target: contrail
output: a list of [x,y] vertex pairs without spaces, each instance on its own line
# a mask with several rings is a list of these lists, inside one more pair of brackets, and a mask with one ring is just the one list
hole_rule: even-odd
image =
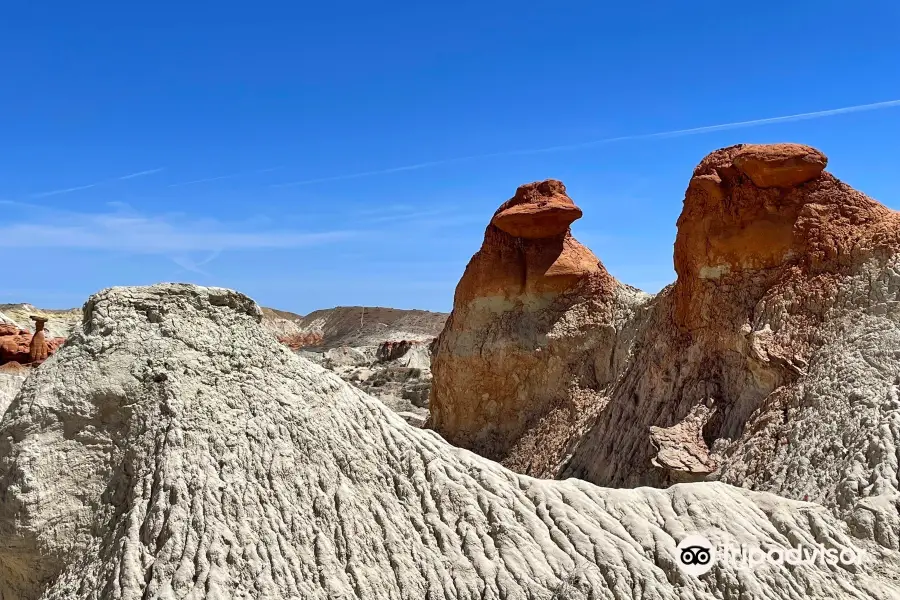
[[163,171],[163,168],[156,168],[137,172],[89,184],[39,193],[32,194],[30,197],[36,199],[65,194],[73,192],[92,188],[117,181],[122,181],[150,175]]
[[32,194],[31,197],[37,199],[57,195],[65,194],[73,192],[92,188],[97,186],[104,182],[102,182],[68,188],[55,190],[41,193]]
[[157,169],[152,169],[138,172],[123,176],[117,178],[117,180],[126,180],[158,173],[163,171],[163,168],[155,168]]
[[826,110],[713,125],[660,132],[613,137],[571,144],[529,149],[504,151],[445,159],[390,168],[270,185],[275,188],[308,185],[327,182],[340,181],[399,172],[417,170],[456,163],[489,158],[537,154],[580,149],[619,142],[677,137],[756,126],[822,118],[858,112],[878,110],[900,106],[900,99]]
[[274,167],[248,172],[243,172],[211,177],[170,184],[168,187],[178,187],[223,180],[231,179],[249,175],[266,173],[276,171],[283,167]]

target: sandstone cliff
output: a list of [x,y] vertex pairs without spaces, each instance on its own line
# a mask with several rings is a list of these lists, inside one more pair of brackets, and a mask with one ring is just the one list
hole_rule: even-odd
[[[675,245],[677,281],[616,325],[598,308],[576,321],[587,324],[598,317],[610,324],[608,340],[586,351],[577,334],[570,337],[573,346],[547,360],[531,358],[559,342],[550,334],[557,322],[542,325],[536,344],[529,333],[496,345],[459,337],[458,331],[533,330],[531,313],[519,305],[508,305],[480,323],[465,292],[471,288],[469,271],[486,249],[477,253],[459,286],[453,311],[434,365],[436,395],[452,402],[451,414],[474,415],[464,424],[443,418],[447,409],[439,402],[433,412],[433,425],[451,441],[482,451],[469,432],[496,429],[546,412],[546,398],[530,381],[563,376],[563,385],[577,390],[585,380],[574,367],[560,372],[558,365],[570,360],[590,366],[612,354],[624,358],[607,370],[608,381],[589,382],[596,394],[589,422],[569,440],[572,447],[559,467],[536,471],[544,476],[579,477],[606,486],[665,486],[678,481],[718,479],[746,487],[819,502],[833,509],[856,531],[894,549],[900,547],[900,500],[898,480],[900,469],[900,232],[899,215],[826,173],[826,156],[814,149],[793,143],[767,146],[739,145],[715,151],[700,162],[687,187]],[[559,456],[557,434],[546,435],[540,425],[517,430],[536,452],[546,452],[552,466]],[[570,283],[579,303],[608,304],[610,291],[580,290]],[[525,382],[502,383],[490,390],[489,369],[500,374],[527,373]],[[451,367],[463,355],[469,370],[486,373],[481,385]],[[520,294],[521,284],[505,281],[491,295]],[[529,357],[511,356],[508,347],[535,346]],[[508,466],[529,473],[529,466],[498,454]],[[625,359],[621,341],[631,342],[631,354]],[[489,226],[485,246],[498,236]],[[519,443],[512,434],[504,441],[508,447]],[[519,247],[534,241],[512,237]],[[488,401],[504,410],[487,411]]]
[[[95,295],[85,304],[84,327],[29,377],[0,424],[0,597],[26,600],[195,598],[310,599],[588,599],[835,598],[897,598],[900,554],[849,536],[845,527],[820,507],[716,483],[684,484],[667,489],[609,490],[578,481],[555,482],[520,476],[464,450],[451,447],[433,433],[410,427],[374,400],[282,346],[260,326],[260,308],[243,295],[223,289],[163,284],[148,288],[113,288]],[[717,543],[854,545],[876,554],[877,562],[861,567],[802,566],[751,571],[718,564],[700,579],[684,574],[675,566],[675,542],[690,532],[701,532]]]

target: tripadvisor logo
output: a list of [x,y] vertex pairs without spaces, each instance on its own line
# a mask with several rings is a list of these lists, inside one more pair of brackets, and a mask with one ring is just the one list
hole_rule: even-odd
[[706,538],[698,535],[690,535],[682,539],[676,548],[676,558],[681,569],[689,575],[698,576],[704,574],[710,570],[713,566],[716,553],[716,547],[711,544]]
[[813,566],[858,565],[863,562],[864,556],[863,550],[850,546],[827,547],[821,544],[787,547],[779,545],[770,545],[765,549],[749,544],[729,544],[716,546],[702,536],[693,534],[686,537],[677,545],[675,553],[677,562],[682,571],[690,575],[699,576],[709,571],[716,562],[735,569],[754,569],[762,565],[798,565]]

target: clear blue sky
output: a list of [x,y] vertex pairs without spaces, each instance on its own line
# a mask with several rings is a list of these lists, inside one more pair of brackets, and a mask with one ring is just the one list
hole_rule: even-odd
[[681,135],[642,137],[539,153],[519,151],[777,117],[900,99],[900,6],[895,2],[558,2],[295,2],[15,3],[5,7],[0,29],[0,209],[0,246],[7,260],[0,302],[27,302],[46,307],[76,306],[101,287],[177,280],[237,288],[267,305],[304,313],[322,307],[359,304],[449,310],[453,290],[493,211],[522,183],[551,177],[563,180],[586,215],[572,229],[621,280],[654,292],[672,280],[674,226],[691,170],[708,151],[731,143],[793,141],[814,145],[829,155],[831,172],[893,208],[900,208],[900,106]]

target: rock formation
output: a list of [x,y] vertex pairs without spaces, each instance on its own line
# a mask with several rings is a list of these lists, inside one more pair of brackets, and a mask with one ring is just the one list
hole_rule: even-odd
[[605,395],[628,356],[637,316],[649,296],[615,281],[591,252],[572,237],[568,226],[582,215],[559,181],[551,180],[520,186],[514,197],[498,208],[486,230],[483,245],[470,261],[456,290],[453,311],[436,343],[432,362],[433,378],[429,425],[454,444],[464,446],[520,472],[538,476],[552,476],[558,471],[572,441],[578,439],[603,406]]
[[297,350],[310,347],[316,347],[321,346],[324,340],[323,335],[318,332],[311,332],[307,333],[294,333],[277,337],[280,342],[293,350]]
[[[26,600],[198,598],[297,599],[353,598],[454,600],[479,598],[663,600],[729,598],[896,598],[900,592],[900,553],[848,535],[847,528],[821,507],[716,483],[682,484],[667,489],[609,490],[574,480],[559,482],[522,477],[467,451],[451,447],[432,432],[412,428],[378,402],[282,346],[260,326],[261,310],[249,298],[229,290],[162,284],[148,288],[113,288],[92,296],[85,305],[84,328],[28,378],[0,423],[0,597]],[[695,531],[718,543],[747,543],[762,547],[803,544],[854,545],[878,558],[868,565],[843,568],[826,566],[767,567],[752,571],[718,563],[701,578],[682,573],[676,565],[676,542]]]
[[57,349],[65,342],[65,338],[52,338],[48,340],[44,337],[42,321],[46,322],[44,316],[35,321],[41,329],[37,335],[33,334],[27,330],[12,324],[0,324],[0,365],[12,362],[23,364],[39,364]]
[[355,348],[377,346],[385,341],[400,340],[430,341],[439,333],[447,317],[446,313],[439,313],[421,310],[412,310],[378,307],[350,306],[341,306],[333,308],[315,311],[295,321],[296,333],[313,336],[320,341],[314,344],[316,350],[322,351],[343,346]]
[[414,345],[423,345],[425,343],[406,340],[398,340],[396,341],[386,341],[379,345],[376,351],[376,359],[380,362],[386,362],[399,359],[408,353]]
[[[590,422],[573,439],[565,461],[546,476],[576,477],[607,486],[664,486],[681,481],[712,479],[824,504],[844,519],[854,531],[893,549],[900,547],[900,351],[900,216],[824,171],[826,157],[814,148],[793,144],[732,146],[711,153],[696,168],[686,191],[673,254],[678,280],[636,311],[637,319],[618,321],[616,332],[633,331],[630,357],[607,342],[584,351],[584,345],[572,345],[549,361],[520,361],[530,380],[558,378],[558,364],[576,357],[585,365],[606,363],[610,354],[623,358],[607,371],[612,382],[598,390]],[[441,337],[444,355],[435,357],[435,396],[447,400],[446,390],[458,390],[452,398],[455,414],[477,415],[482,428],[505,427],[510,414],[485,411],[482,390],[461,370],[445,370],[441,363],[466,349],[471,357],[466,367],[473,372],[499,371],[498,380],[515,370],[497,367],[508,358],[507,346],[459,342],[455,330],[470,330],[471,308],[459,291],[471,288],[469,270],[459,285],[453,317]],[[514,381],[489,399],[502,406],[514,405],[526,412],[543,412],[546,401],[538,388]],[[467,436],[480,423],[447,421],[433,413],[438,430],[450,440],[481,451]],[[490,326],[523,331],[519,343],[531,342],[530,318],[518,310],[505,310]],[[521,285],[507,281],[494,293],[520,293]],[[527,472],[519,463],[505,461],[509,466]],[[543,442],[532,445],[543,452]]]
[[404,416],[408,422],[423,425],[426,419],[431,378],[429,345],[423,342],[404,340],[396,342],[388,341],[376,346],[349,347],[341,346],[329,349],[323,353],[303,352],[305,357],[330,370],[359,389],[378,398],[394,411]]
[[44,331],[44,327],[47,321],[47,317],[33,316],[31,318],[35,323],[35,331],[32,336],[29,346],[29,354],[30,362],[37,364],[44,361],[48,357],[49,353],[48,345],[45,339]]

